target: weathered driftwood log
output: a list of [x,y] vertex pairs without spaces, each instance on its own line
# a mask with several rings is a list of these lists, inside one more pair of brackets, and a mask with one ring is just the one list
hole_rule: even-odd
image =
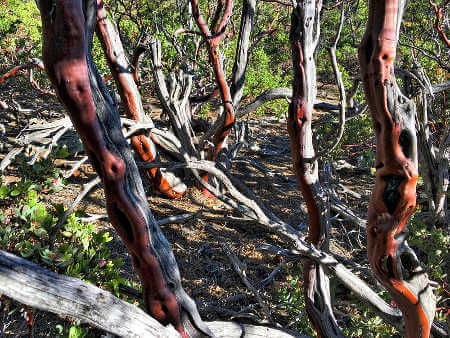
[[118,112],[93,62],[91,51],[93,32],[96,24],[97,10],[96,0],[55,1],[48,0],[39,2],[43,27],[43,60],[50,79],[57,92],[59,98],[67,108],[73,123],[96,170],[102,178],[109,218],[130,251],[134,265],[142,282],[144,299],[148,312],[159,321],[164,324],[170,323],[183,335],[191,334],[190,329],[195,328],[192,333],[212,334],[200,318],[195,303],[182,288],[180,275],[176,261],[168,242],[159,228],[148,206],[141,179],[130,148],[122,134]]
[[[120,96],[128,117],[142,123],[152,123],[151,118],[145,115],[140,94],[129,62],[124,49],[116,26],[107,17],[102,0],[97,0],[98,7],[96,33],[102,45],[104,52],[117,86]],[[145,171],[146,176],[151,181],[154,192],[161,193],[172,198],[180,198],[186,190],[186,186],[179,181],[174,175],[158,168],[153,168]],[[131,143],[134,149],[141,160],[151,162],[158,159],[156,147],[150,138],[146,137],[144,131],[140,131],[131,137]]]
[[[291,43],[294,76],[293,81],[293,96],[290,104],[287,124],[290,140],[294,169],[305,201],[307,205],[309,219],[308,236],[308,241],[318,248],[326,250],[328,246],[329,220],[329,203],[327,195],[320,183],[318,175],[318,162],[315,155],[312,139],[312,113],[316,92],[316,70],[314,56],[320,34],[320,13],[322,6],[322,0],[317,1],[295,1],[291,19],[290,43]],[[319,337],[343,337],[334,317],[331,301],[328,276],[324,273],[323,267],[311,260],[305,260],[304,267],[304,289],[307,313]]]
[[376,164],[376,181],[369,206],[367,231],[368,237],[368,255],[371,266],[380,282],[388,289],[401,310],[405,319],[407,337],[428,337],[433,320],[436,301],[430,283],[415,254],[406,242],[408,219],[414,211],[416,203],[416,182],[418,177],[417,160],[417,144],[415,126],[415,104],[400,92],[394,76],[394,63],[399,31],[405,4],[405,0],[370,0],[369,5],[369,16],[366,30],[359,51],[359,59],[361,66],[361,74],[367,99],[372,116],[377,141]]
[[[61,315],[76,318],[112,334],[123,337],[178,337],[179,333],[170,326],[164,326],[148,315],[138,307],[121,300],[109,293],[90,284],[75,278],[60,275],[42,268],[35,264],[4,251],[0,251],[0,293],[29,306]],[[275,336],[280,338],[295,337],[304,337],[291,331],[284,331],[267,327],[219,321],[206,323],[216,337],[230,338],[237,337],[254,338]]]

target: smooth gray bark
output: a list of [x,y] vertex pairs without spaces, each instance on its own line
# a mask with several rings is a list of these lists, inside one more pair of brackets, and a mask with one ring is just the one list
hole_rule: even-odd
[[[165,327],[138,307],[121,300],[109,293],[90,284],[75,278],[60,275],[42,268],[35,264],[4,251],[0,251],[0,293],[5,295],[23,304],[60,315],[76,318],[112,334],[123,337],[179,337],[179,333],[170,326]],[[216,337],[239,337],[252,338],[276,336],[281,338],[294,337],[305,337],[291,331],[284,331],[267,327],[218,321],[206,323]]]

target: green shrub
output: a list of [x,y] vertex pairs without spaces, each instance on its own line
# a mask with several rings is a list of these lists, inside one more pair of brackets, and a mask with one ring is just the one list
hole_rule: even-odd
[[[90,223],[83,222],[80,218],[85,215],[81,211],[71,214],[63,227],[52,236],[56,224],[65,211],[64,206],[60,204],[54,205],[45,204],[44,198],[63,188],[63,182],[53,164],[54,155],[47,159],[41,159],[33,168],[22,166],[22,181],[10,184],[4,184],[0,179],[0,249],[19,255],[47,269],[84,280],[109,291],[119,296],[118,290],[119,284],[131,285],[128,281],[121,277],[120,269],[124,263],[121,258],[113,259],[108,243],[113,239],[107,230],[100,230]],[[61,324],[57,329],[62,335],[72,337],[88,337],[86,328],[76,325],[64,328]],[[65,154],[65,151],[57,150],[54,154]]]

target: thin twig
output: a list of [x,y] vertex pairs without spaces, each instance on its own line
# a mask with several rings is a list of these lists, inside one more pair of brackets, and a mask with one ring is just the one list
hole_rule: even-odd
[[53,246],[54,244],[55,239],[56,235],[62,226],[67,220],[68,218],[74,210],[75,208],[82,200],[95,186],[101,182],[101,178],[97,176],[97,177],[92,180],[89,182],[83,185],[83,189],[78,195],[64,214],[59,220],[58,222],[52,230],[52,234],[50,236],[50,246]]

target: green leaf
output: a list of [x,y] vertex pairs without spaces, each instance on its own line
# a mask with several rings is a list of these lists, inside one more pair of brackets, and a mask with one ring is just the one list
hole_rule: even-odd
[[30,248],[25,248],[21,250],[20,253],[23,258],[27,258],[32,256],[34,252],[34,249]]
[[67,231],[63,231],[65,232],[62,232],[62,235],[65,237],[71,237],[72,236],[72,232]]
[[2,199],[6,197],[7,197],[9,189],[8,190],[8,186],[4,185],[6,186],[1,186],[0,189],[0,199]]
[[82,244],[85,251],[87,251],[89,247],[89,239],[88,237],[84,237],[82,240]]
[[48,233],[45,229],[41,228],[38,228],[33,231],[35,235],[41,238],[46,236]]
[[56,329],[59,335],[62,335],[64,330],[63,326],[61,324],[57,324],[56,327]]
[[61,146],[63,147],[58,148],[58,149],[55,154],[55,157],[60,158],[65,158],[69,156],[70,154],[66,145]]
[[14,197],[19,195],[20,193],[20,191],[15,189],[16,190],[11,191],[10,194],[10,195]]

